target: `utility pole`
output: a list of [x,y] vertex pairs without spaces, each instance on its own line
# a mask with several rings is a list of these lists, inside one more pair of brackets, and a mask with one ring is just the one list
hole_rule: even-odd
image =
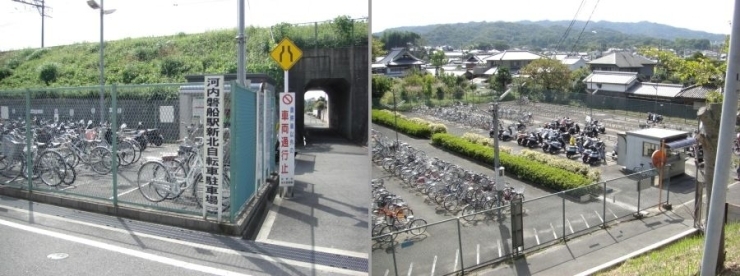
[[11,0],[14,2],[20,3],[26,5],[36,7],[39,12],[41,16],[41,48],[45,47],[44,41],[45,19],[46,17],[50,18],[52,17],[47,14],[47,12],[51,11],[51,7],[46,6],[45,4],[45,0],[31,0],[31,2],[23,0]]

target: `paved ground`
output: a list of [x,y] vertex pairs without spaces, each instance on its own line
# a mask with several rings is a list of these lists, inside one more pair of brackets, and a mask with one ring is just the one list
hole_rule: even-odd
[[[352,144],[325,129],[314,129],[309,132],[307,146],[298,149],[299,153],[296,160],[296,185],[292,199],[276,197],[258,234],[257,241],[301,248],[309,248],[313,250],[363,258],[367,258],[370,247],[367,241],[369,236],[368,211],[370,190],[368,181],[370,174],[368,148]],[[313,126],[318,126],[316,121]]]

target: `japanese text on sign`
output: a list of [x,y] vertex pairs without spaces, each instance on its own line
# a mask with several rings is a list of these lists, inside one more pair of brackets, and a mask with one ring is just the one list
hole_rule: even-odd
[[280,186],[284,187],[286,186],[291,187],[294,185],[295,147],[295,93],[280,93],[278,98],[280,103],[278,137],[279,164],[278,173],[280,181]]
[[204,111],[203,156],[204,178],[203,215],[205,216],[207,212],[217,213],[219,221],[222,214],[222,197],[221,184],[223,180],[223,159],[224,155],[223,148],[223,126],[225,110],[224,101],[224,76],[205,76],[204,94],[205,104]]

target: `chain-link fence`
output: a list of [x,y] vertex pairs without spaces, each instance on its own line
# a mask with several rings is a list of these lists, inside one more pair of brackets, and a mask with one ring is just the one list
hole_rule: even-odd
[[[45,191],[88,198],[117,205],[122,204],[186,214],[201,215],[205,190],[204,163],[212,164],[211,156],[204,153],[204,129],[206,104],[203,85],[183,84],[159,84],[155,85],[116,85],[101,87],[55,88],[0,91],[0,179],[4,184],[24,189]],[[274,93],[257,83],[248,88],[239,87],[238,97],[231,98],[230,85],[224,85],[225,99],[220,112],[224,112],[223,147],[223,218],[233,221],[236,215],[268,176],[274,167],[266,166],[259,172],[257,166],[267,162],[272,151],[268,145],[275,140],[267,130],[273,128],[276,112],[274,106]],[[258,99],[271,104],[268,108],[257,111]],[[232,124],[237,118],[242,123],[231,132]],[[240,160],[232,165],[231,158],[237,152]]]
[[367,18],[358,18],[354,19],[347,17],[339,17],[333,20],[293,24],[283,23],[271,27],[271,34],[276,43],[285,37],[289,37],[300,49],[321,48],[334,48],[354,46],[368,46],[367,36],[369,29]]
[[[491,209],[475,208],[476,212],[463,214],[456,218],[429,224],[417,224],[412,216],[400,222],[375,222],[373,232],[372,271],[386,275],[419,275],[423,274],[448,275],[505,260],[522,253],[534,251],[553,244],[606,226],[611,223],[642,215],[641,211],[656,206],[659,192],[668,193],[667,189],[654,185],[657,169],[647,169],[622,177],[533,199],[524,200],[521,204],[521,216],[512,215],[520,212],[515,203]],[[668,194],[660,204],[668,202]],[[395,232],[382,229],[397,229]]]

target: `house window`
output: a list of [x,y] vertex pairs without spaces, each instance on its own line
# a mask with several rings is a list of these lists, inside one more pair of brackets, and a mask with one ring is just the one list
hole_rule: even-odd
[[658,146],[657,144],[647,142],[643,142],[643,157],[651,157],[655,150],[657,150]]

